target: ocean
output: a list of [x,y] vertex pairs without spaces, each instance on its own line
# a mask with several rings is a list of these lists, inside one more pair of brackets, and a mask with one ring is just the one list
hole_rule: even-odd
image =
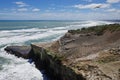
[[44,78],[44,76],[40,71],[36,69],[34,63],[31,64],[26,60],[22,58],[18,58],[13,55],[9,54],[4,51],[4,49],[6,46],[15,45],[31,45],[29,44],[34,43],[49,42],[54,41],[58,39],[65,34],[68,30],[75,29],[79,29],[83,27],[87,27],[106,24],[120,23],[120,21],[68,21],[50,20],[0,20],[0,80],[47,80],[47,78]]

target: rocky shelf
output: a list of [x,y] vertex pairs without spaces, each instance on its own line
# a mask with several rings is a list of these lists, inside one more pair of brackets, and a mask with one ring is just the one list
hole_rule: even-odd
[[26,59],[32,59],[35,63],[36,67],[39,69],[44,69],[49,76],[51,76],[51,80],[120,80],[120,25],[118,24],[112,24],[108,25],[98,26],[88,28],[84,28],[76,30],[70,30],[62,37],[58,40],[51,43],[35,44],[31,44],[31,46],[9,46],[4,49],[9,53],[13,54],[19,57],[22,57]]

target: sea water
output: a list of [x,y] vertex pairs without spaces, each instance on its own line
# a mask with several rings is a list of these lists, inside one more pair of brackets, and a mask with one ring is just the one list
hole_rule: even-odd
[[58,39],[65,34],[68,30],[73,29],[79,29],[83,27],[87,27],[106,24],[111,24],[116,23],[116,21],[112,22],[113,21],[57,21],[51,20],[53,21],[47,20],[30,20],[26,21],[22,20],[6,20],[2,21],[1,19],[0,24],[0,80],[45,80],[44,76],[43,75],[40,71],[36,69],[34,63],[31,64],[27,62],[29,61],[22,58],[18,58],[13,55],[9,54],[7,54],[4,50],[5,47],[9,45],[29,45],[32,43],[49,42],[54,41]]

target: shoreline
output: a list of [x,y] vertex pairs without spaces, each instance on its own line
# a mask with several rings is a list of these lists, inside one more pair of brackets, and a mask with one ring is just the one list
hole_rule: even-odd
[[[120,25],[114,24],[110,24],[112,25],[105,25],[100,28],[97,27],[83,28],[80,30],[71,30],[58,40],[49,44],[40,44],[42,45],[36,44],[31,44],[31,48],[29,52],[26,54],[30,57],[27,58],[32,58],[35,63],[36,67],[39,69],[45,69],[52,79],[57,80],[90,80],[97,79],[108,80],[119,79],[119,75],[118,72],[120,71],[119,67],[120,65],[120,61],[119,56],[120,58],[120,51],[119,53],[120,48],[119,47],[120,41],[119,37],[120,35],[120,31],[118,30],[120,27]],[[16,54],[16,52],[12,47],[11,50],[8,46],[8,52],[11,52],[12,50],[12,54]],[[21,53],[21,51],[18,53],[17,54],[22,54],[24,56],[19,55],[16,55],[16,56],[25,58],[24,55],[24,49],[26,48],[23,48],[23,53]],[[113,76],[113,73],[115,73],[118,75]],[[113,66],[116,64],[117,64],[115,67]],[[111,68],[113,71],[113,72],[110,70]],[[95,57],[91,57],[91,55],[93,56]],[[97,56],[94,55],[98,54],[97,55]]]

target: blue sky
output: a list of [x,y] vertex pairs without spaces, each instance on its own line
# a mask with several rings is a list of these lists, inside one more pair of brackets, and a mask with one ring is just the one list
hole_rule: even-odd
[[2,0],[0,3],[0,20],[97,20],[114,19],[120,19],[120,0]]

